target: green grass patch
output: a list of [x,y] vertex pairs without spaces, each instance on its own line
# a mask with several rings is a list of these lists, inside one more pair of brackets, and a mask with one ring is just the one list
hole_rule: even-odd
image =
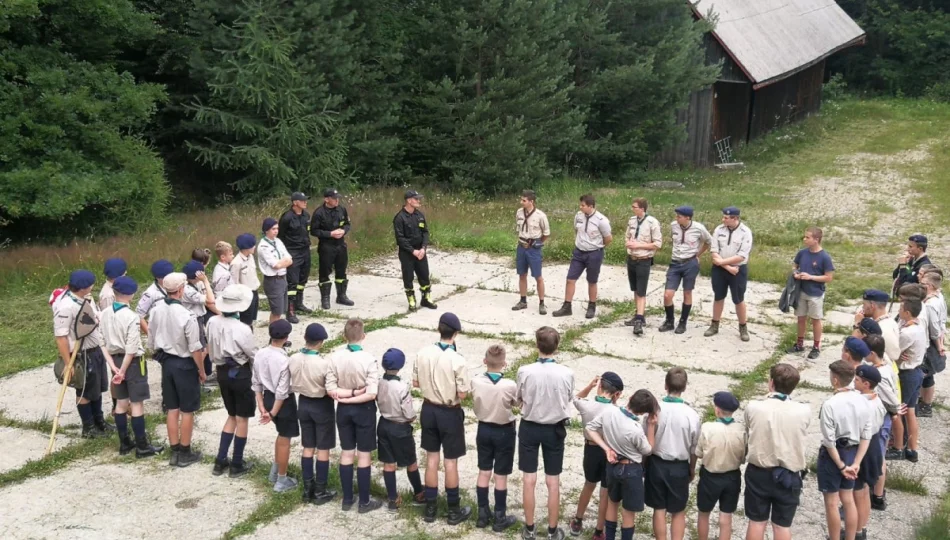
[[915,526],[915,538],[918,540],[946,540],[950,534],[950,498],[950,483],[948,483],[948,489],[940,499],[938,504],[929,518]]
[[924,475],[910,475],[897,468],[889,468],[887,472],[885,487],[888,489],[916,495],[927,496],[930,492],[923,483]]
[[61,471],[75,461],[99,455],[106,449],[114,446],[116,441],[114,437],[107,439],[82,439],[66,446],[61,449],[39,459],[27,462],[23,467],[0,474],[0,488],[25,481],[32,478],[47,476]]

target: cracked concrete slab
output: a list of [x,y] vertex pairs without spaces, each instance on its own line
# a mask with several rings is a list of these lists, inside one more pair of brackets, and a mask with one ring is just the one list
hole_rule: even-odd
[[[408,312],[408,304],[401,278],[372,275],[358,274],[351,276],[346,295],[354,302],[355,306],[343,306],[336,303],[336,290],[331,291],[331,307],[329,311],[332,316],[340,318],[359,317],[366,319],[383,319],[391,316]],[[319,285],[314,281],[310,281],[306,287],[305,302],[309,308],[320,308],[320,298]],[[437,301],[455,292],[456,286],[442,283],[432,284],[432,298]],[[328,317],[322,316],[322,311],[318,310],[309,316],[298,316],[303,324],[313,321],[323,323]],[[258,321],[268,321],[269,312],[263,311],[259,314]],[[418,302],[420,294],[417,281],[414,285]]]
[[[429,263],[430,273],[433,283],[454,286],[475,287],[507,272],[514,272],[513,265],[513,257],[503,257],[467,251],[459,252],[447,252],[430,248],[427,255]],[[365,269],[370,275],[398,278],[401,284],[401,268],[397,255],[394,255],[375,260],[365,265]]]
[[[11,427],[0,427],[0,447],[4,448],[4,452],[0,454],[0,473],[21,468],[29,462],[40,459],[44,456],[49,440],[49,433],[42,433],[36,430]],[[54,445],[54,452],[62,449],[74,441],[71,437],[60,433],[56,438]]]

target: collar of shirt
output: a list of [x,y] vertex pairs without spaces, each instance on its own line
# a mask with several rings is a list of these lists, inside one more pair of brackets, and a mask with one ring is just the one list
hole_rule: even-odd
[[71,291],[67,290],[65,293],[66,296],[75,303],[80,306],[84,303],[84,299],[78,297],[73,293]]
[[634,421],[639,422],[639,417],[631,412],[629,411],[625,408],[618,407],[625,416]]
[[684,401],[682,398],[671,396],[665,396],[663,399],[664,402],[671,403],[684,403]]
[[167,297],[167,293],[164,288],[160,285],[157,279],[156,280],[155,278],[154,283],[157,289],[162,295],[163,297]]
[[595,399],[596,402],[600,403],[609,404],[613,402],[608,398],[600,396],[596,396]]
[[298,351],[301,353],[307,355],[320,355],[319,351],[311,349],[305,348],[303,348]]
[[456,344],[446,344],[441,342],[437,342],[436,344],[443,352],[449,349],[453,349],[452,350],[457,352],[457,348]]
[[555,363],[555,359],[551,358],[545,358],[539,357],[537,360],[538,363],[544,364],[551,363]]
[[397,381],[401,381],[401,378],[397,375],[388,374],[384,374],[382,378],[385,380],[389,381],[393,381],[393,380]]
[[717,418],[716,421],[724,424],[728,425],[734,422],[734,419],[731,417],[724,417],[720,418]]
[[178,300],[166,297],[164,301],[167,305],[171,305],[176,304],[181,305],[181,302]]
[[126,303],[113,302],[113,312],[117,312],[124,308],[128,308],[130,306]]
[[486,372],[486,376],[490,379],[493,384],[497,384],[503,377],[503,374],[500,373],[496,373]]
[[351,352],[356,352],[364,350],[362,349],[364,348],[360,345],[356,344],[349,344],[347,345],[347,349]]

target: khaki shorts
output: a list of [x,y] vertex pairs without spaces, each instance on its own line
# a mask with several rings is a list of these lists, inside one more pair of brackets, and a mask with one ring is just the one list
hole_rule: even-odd
[[807,317],[816,320],[823,320],[823,302],[824,296],[812,296],[801,293],[795,311],[796,317]]

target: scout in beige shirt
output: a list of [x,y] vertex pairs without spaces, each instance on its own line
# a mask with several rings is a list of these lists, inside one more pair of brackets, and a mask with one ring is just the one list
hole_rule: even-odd
[[292,323],[282,319],[270,323],[268,330],[270,339],[269,346],[261,349],[256,353],[252,368],[252,388],[255,393],[262,424],[271,423],[275,426],[277,433],[274,449],[274,459],[268,479],[273,482],[273,491],[279,493],[295,490],[298,481],[286,474],[289,463],[291,439],[299,435],[299,428],[295,395],[290,391],[290,381],[289,358],[284,348],[284,343],[292,330]]
[[710,514],[718,504],[720,510],[719,525],[719,538],[732,538],[732,515],[737,507],[741,491],[741,474],[739,468],[745,457],[746,447],[746,436],[745,427],[734,420],[733,415],[739,407],[739,400],[729,392],[722,391],[715,394],[713,400],[716,417],[715,421],[702,424],[699,441],[695,450],[695,456],[702,460],[699,483],[697,488],[698,526],[698,535],[701,540],[709,539]]
[[377,399],[380,415],[377,431],[378,437],[378,456],[383,465],[383,476],[388,498],[388,511],[397,512],[401,505],[401,499],[398,495],[396,477],[397,468],[406,467],[407,476],[413,488],[415,504],[422,503],[425,499],[416,456],[416,447],[413,435],[412,424],[416,417],[410,385],[399,377],[399,371],[405,366],[405,355],[400,349],[390,348],[384,354],[382,360],[383,376],[379,384]]
[[117,258],[111,258],[106,261],[104,265],[104,274],[107,279],[100,292],[98,305],[101,311],[105,311],[107,308],[111,308],[116,296],[113,287],[113,283],[115,279],[126,274],[127,268],[127,264],[123,259]]
[[730,294],[735,308],[739,325],[740,339],[748,342],[750,338],[747,328],[747,311],[744,299],[748,278],[748,264],[753,242],[753,235],[748,226],[740,221],[740,210],[733,205],[723,209],[722,223],[713,232],[710,247],[713,266],[711,272],[711,279],[714,296],[713,315],[711,324],[704,335],[710,337],[718,333],[726,295]]
[[257,266],[253,255],[256,249],[256,238],[251,233],[243,233],[236,238],[236,245],[239,251],[232,260],[229,267],[233,283],[247,286],[252,292],[253,296],[252,301],[248,309],[241,313],[240,318],[241,322],[250,326],[257,319],[259,300],[259,295],[258,291],[261,285],[260,279],[257,273]]
[[[477,480],[478,519],[476,526],[483,529],[493,520],[492,528],[496,532],[502,532],[518,522],[514,516],[506,515],[507,499],[507,476],[512,474],[516,439],[515,417],[512,410],[517,398],[517,387],[513,380],[503,378],[503,373],[506,366],[506,351],[502,345],[492,345],[486,352],[484,360],[486,372],[472,379],[473,411],[479,422],[476,438],[479,474]],[[489,484],[494,471],[494,495],[495,511],[493,515],[489,505]]]
[[136,306],[135,311],[140,317],[141,321],[140,325],[143,333],[148,333],[148,324],[147,320],[150,316],[151,309],[160,301],[166,298],[167,294],[162,285],[164,277],[174,271],[174,265],[169,261],[162,259],[153,263],[151,267],[151,273],[153,277],[153,281],[140,297]]
[[466,454],[464,413],[459,404],[472,389],[464,358],[457,351],[455,341],[462,328],[458,317],[446,311],[439,319],[440,342],[425,347],[418,352],[413,371],[413,386],[421,389],[424,399],[420,415],[422,432],[421,446],[427,453],[427,467],[425,481],[426,506],[424,520],[430,523],[435,520],[437,511],[438,469],[442,451],[445,461],[445,485],[448,508],[447,522],[451,525],[456,525],[467,519],[473,511],[470,507],[461,507],[460,502],[457,460]]
[[524,190],[521,199],[521,207],[516,213],[516,226],[518,238],[518,246],[516,250],[516,269],[519,276],[519,283],[520,301],[511,309],[515,311],[527,309],[527,275],[529,268],[536,281],[539,304],[539,313],[544,316],[547,312],[544,302],[545,294],[544,281],[542,275],[542,249],[544,244],[550,236],[550,227],[546,214],[536,208],[536,193],[531,190]]
[[647,290],[650,272],[655,254],[663,246],[660,222],[654,217],[647,214],[648,202],[646,198],[635,198],[632,203],[633,216],[629,219],[625,237],[625,246],[628,254],[627,263],[627,271],[630,288],[635,294],[636,312],[635,317],[625,323],[629,326],[633,326],[634,335],[642,335],[643,329]]

